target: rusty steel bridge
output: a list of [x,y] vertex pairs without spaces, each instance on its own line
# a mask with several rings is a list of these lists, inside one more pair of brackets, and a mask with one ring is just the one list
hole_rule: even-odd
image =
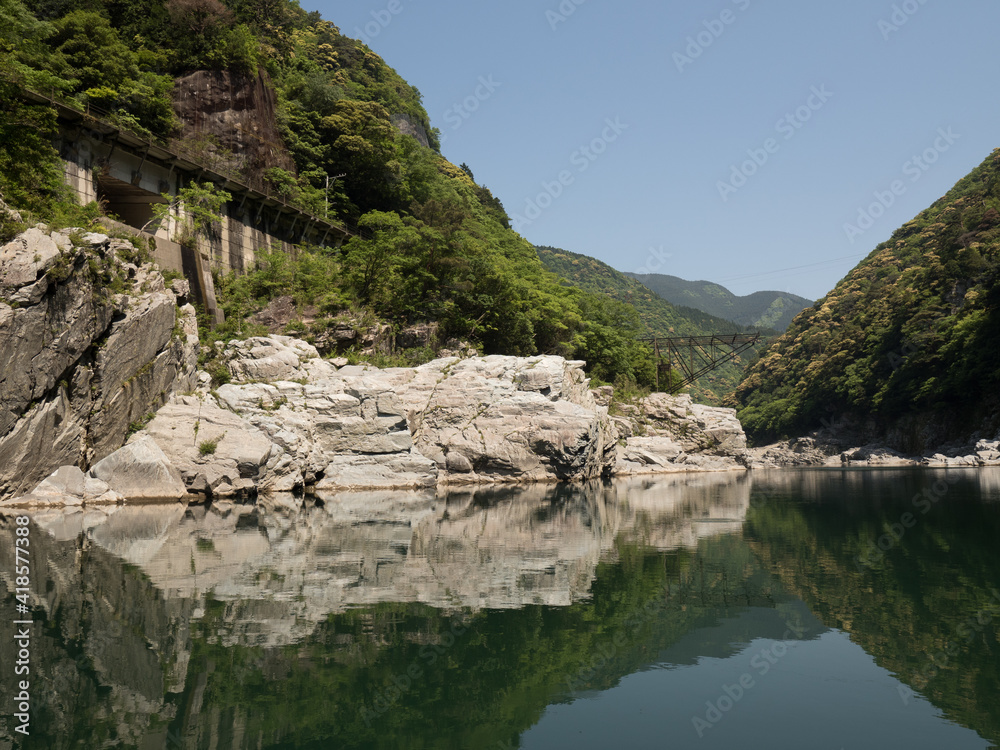
[[[656,363],[656,388],[659,392],[662,379],[668,391],[675,394],[709,372],[730,361],[757,345],[763,336],[758,332],[746,334],[728,334],[688,337],[657,337],[640,339],[652,346]],[[675,372],[678,377],[671,377]]]

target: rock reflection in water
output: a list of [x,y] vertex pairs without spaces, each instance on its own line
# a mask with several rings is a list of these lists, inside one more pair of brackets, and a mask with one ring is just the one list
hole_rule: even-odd
[[[699,538],[737,530],[748,509],[749,484],[742,475],[724,474],[673,477],[608,485],[554,486],[467,491],[442,497],[413,493],[344,494],[305,501],[285,495],[250,507],[225,503],[206,508],[172,504],[32,513],[33,609],[46,634],[35,640],[35,722],[46,726],[46,737],[62,739],[49,747],[120,745],[169,746],[166,727],[180,709],[171,695],[186,695],[196,702],[183,711],[198,713],[201,668],[191,666],[197,626],[211,612],[210,642],[225,646],[278,648],[310,639],[332,614],[383,603],[414,602],[467,617],[470,611],[509,610],[529,604],[568,605],[587,598],[599,562],[614,562],[618,542],[629,540],[661,550],[697,546]],[[13,568],[13,517],[0,518],[0,566]],[[0,583],[1,601],[11,602],[14,592],[6,578]],[[0,643],[2,663],[11,663],[10,641]],[[0,685],[0,701],[9,702],[6,683]]]
[[576,486],[536,485],[521,489],[481,489],[436,497],[431,493],[340,493],[304,503],[288,495],[261,502],[257,507],[226,504],[190,509],[178,505],[129,507],[72,514],[34,514],[38,525],[58,539],[69,540],[79,535],[140,570],[166,597],[199,600],[210,594],[216,600],[240,603],[227,618],[234,642],[275,646],[307,636],[328,614],[382,602],[418,602],[443,609],[502,609],[534,604],[563,606],[587,596],[597,563],[611,558],[619,536],[661,550],[696,546],[700,537],[739,531],[749,503],[749,480],[743,475],[719,474]]

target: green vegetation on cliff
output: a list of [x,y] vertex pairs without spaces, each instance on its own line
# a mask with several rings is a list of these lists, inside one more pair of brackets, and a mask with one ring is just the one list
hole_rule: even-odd
[[[967,435],[978,427],[1000,390],[1000,264],[1000,149],[928,209],[896,231],[888,241],[880,245],[826,296],[798,317],[783,336],[748,371],[736,394],[742,422],[752,437],[769,438],[806,432],[832,416],[874,419],[883,430],[908,417],[935,421],[955,436]],[[921,450],[916,433],[904,448]]]
[[[275,190],[312,213],[344,222],[356,234],[341,248],[300,248],[288,258],[262,252],[260,263],[243,279],[219,279],[220,301],[231,323],[219,335],[245,331],[245,319],[278,295],[292,295],[299,306],[319,306],[323,327],[339,312],[376,315],[398,328],[426,321],[439,322],[442,336],[467,339],[488,353],[520,354],[550,353],[588,360],[591,375],[606,381],[651,385],[654,373],[650,351],[635,340],[642,329],[633,308],[606,297],[569,287],[542,266],[532,246],[513,231],[503,205],[463,167],[445,161],[418,92],[365,45],[341,34],[336,26],[290,0],[0,0],[10,27],[0,33],[0,82],[5,86],[0,148],[0,192],[15,206],[46,220],[64,198],[57,156],[50,143],[56,127],[51,110],[18,102],[17,88],[36,89],[79,106],[91,105],[122,127],[160,141],[189,137],[173,108],[174,80],[198,70],[227,71],[232,75],[259,76],[276,92],[275,128],[285,142],[276,145],[284,165],[234,164],[243,177],[266,180]],[[29,126],[33,134],[18,144],[16,135]]]

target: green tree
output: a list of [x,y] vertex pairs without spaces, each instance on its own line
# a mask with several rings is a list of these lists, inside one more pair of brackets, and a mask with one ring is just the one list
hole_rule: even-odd
[[318,130],[320,137],[332,145],[325,166],[329,174],[346,173],[345,181],[350,187],[350,193],[359,210],[365,213],[373,209],[399,206],[400,163],[396,159],[395,137],[396,132],[384,107],[376,103],[342,99],[335,104],[334,113],[321,119]]
[[153,217],[146,225],[144,229],[161,224],[168,219],[172,211],[183,211],[184,220],[178,241],[182,244],[195,242],[199,238],[207,236],[214,226],[223,220],[223,211],[227,202],[233,198],[229,192],[217,188],[210,183],[201,183],[193,182],[186,187],[181,188],[176,196],[162,195],[164,202],[153,205]]

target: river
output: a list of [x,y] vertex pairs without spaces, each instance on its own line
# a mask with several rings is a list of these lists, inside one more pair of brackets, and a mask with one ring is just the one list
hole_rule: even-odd
[[[30,613],[16,614],[14,560],[17,514],[0,517],[0,747],[190,749],[269,748],[770,748],[996,748],[1000,738],[1000,469],[934,470],[903,468],[708,474],[590,484],[426,493],[362,493],[300,499],[284,496],[253,505],[143,506],[31,513],[25,536],[31,540]],[[30,617],[30,737],[15,732],[14,619]]]

